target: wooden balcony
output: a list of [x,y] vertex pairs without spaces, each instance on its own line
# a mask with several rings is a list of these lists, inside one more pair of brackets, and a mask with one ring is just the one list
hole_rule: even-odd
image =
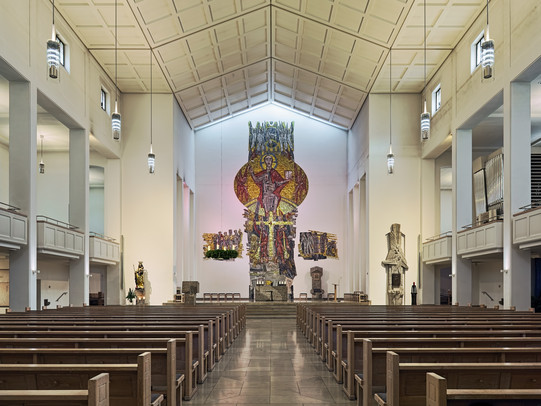
[[498,219],[490,222],[466,229],[457,233],[457,254],[463,258],[472,258],[503,253],[503,221]]
[[514,214],[513,219],[513,243],[519,246],[520,249],[528,249],[528,250],[541,248],[541,207],[534,207],[536,208],[531,208],[518,213]]
[[84,233],[76,229],[76,227],[64,222],[43,216],[37,216],[37,248],[38,254],[43,254],[77,259],[84,254]]
[[0,246],[12,250],[18,250],[23,246],[27,246],[27,218],[24,214],[20,213],[18,208],[4,203],[0,203]]
[[422,247],[422,259],[425,264],[429,265],[438,264],[442,264],[451,262],[452,256],[452,237],[450,233],[447,233],[427,239],[423,244]]
[[91,231],[89,239],[89,259],[91,263],[110,265],[115,265],[119,263],[120,259],[120,248],[118,243],[113,239]]

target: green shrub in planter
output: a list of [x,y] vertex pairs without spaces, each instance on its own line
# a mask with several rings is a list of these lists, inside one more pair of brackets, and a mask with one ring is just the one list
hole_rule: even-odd
[[208,258],[216,259],[221,260],[226,260],[233,259],[238,257],[238,251],[234,250],[209,250],[205,253],[205,257]]

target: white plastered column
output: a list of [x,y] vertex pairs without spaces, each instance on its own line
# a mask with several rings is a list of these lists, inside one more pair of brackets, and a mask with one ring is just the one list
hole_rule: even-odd
[[521,207],[531,204],[531,172],[530,168],[531,152],[531,119],[530,106],[531,102],[530,83],[520,82],[511,82],[504,89],[504,217],[503,286],[504,308],[514,306],[519,310],[526,310],[530,307],[531,277],[530,252],[526,250],[521,250],[513,244],[513,214],[519,211]]
[[70,129],[69,136],[70,140],[69,157],[69,223],[76,226],[84,233],[84,255],[79,259],[70,261],[69,274],[69,290],[70,294],[69,299],[71,304],[75,306],[81,306],[89,303],[89,232],[88,228],[89,220],[88,208],[89,190],[89,138],[87,130],[83,129]]
[[465,130],[457,130],[453,140],[452,148],[453,186],[452,257],[452,300],[453,304],[466,305],[472,301],[472,282],[471,261],[460,258],[457,254],[457,232],[463,230],[461,227],[472,224],[472,129]]
[[9,81],[9,131],[10,135],[9,146],[9,192],[10,204],[20,208],[23,213],[27,215],[28,226],[27,245],[16,251],[10,251],[10,282],[9,286],[10,308],[14,311],[24,311],[25,306],[35,310],[37,303],[37,241],[36,218],[36,185],[37,163],[37,90],[30,82]]

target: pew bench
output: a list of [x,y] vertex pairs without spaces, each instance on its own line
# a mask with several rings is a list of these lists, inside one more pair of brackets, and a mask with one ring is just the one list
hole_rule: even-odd
[[0,348],[0,364],[118,364],[125,363],[132,364],[137,363],[137,356],[145,351],[151,353],[151,391],[162,393],[170,406],[177,406],[182,404],[182,386],[185,375],[177,371],[176,358],[176,340],[172,339],[167,342],[167,348],[35,348]]
[[393,351],[387,352],[386,383],[385,392],[377,393],[373,396],[378,406],[418,406],[426,403],[426,373],[432,372],[446,378],[449,386],[455,389],[538,389],[541,381],[541,363],[483,363],[400,363],[398,354]]
[[[400,355],[400,362],[409,363],[415,362],[420,363],[432,362],[445,363],[508,362],[516,363],[521,362],[541,362],[541,347],[475,347],[465,348],[441,347],[407,348],[378,347],[374,348],[371,340],[364,339],[362,343],[362,360],[359,366],[359,360],[355,360],[355,369],[354,373],[355,391],[352,390],[353,380],[349,373],[345,374],[344,391],[352,400],[357,395],[357,404],[369,405],[374,403],[372,393],[384,390],[386,382],[385,376],[387,351],[392,351]],[[349,383],[350,387],[345,386]]]
[[32,390],[71,390],[88,389],[88,381],[97,373],[109,373],[109,401],[111,406],[124,406],[130,404],[136,406],[161,406],[164,402],[164,395],[151,393],[151,354],[147,352],[138,356],[137,364],[0,364],[0,390],[13,390],[17,391]]
[[87,389],[41,390],[0,390],[0,402],[4,403],[8,401],[10,406],[38,404],[41,406],[51,406],[62,405],[67,403],[71,406],[109,406],[109,375],[106,373],[102,373],[88,380],[88,385]]
[[512,402],[521,406],[539,406],[541,397],[541,389],[447,389],[447,380],[437,374],[429,372],[426,376],[426,406],[468,406],[472,403],[481,400],[485,401],[493,406],[508,405]]
[[[167,348],[171,339],[163,338],[109,338],[61,337],[59,338],[19,338],[16,340],[5,338],[0,338],[0,348],[48,348],[53,349],[76,348],[82,350],[88,348],[112,348],[120,351],[124,348],[137,348],[142,347],[163,348]],[[176,338],[176,383],[182,383],[183,398],[188,401],[194,396],[197,391],[197,371],[198,361],[194,360],[192,356],[193,352],[192,336],[192,332],[187,332],[184,338]],[[180,399],[177,395],[177,400]]]

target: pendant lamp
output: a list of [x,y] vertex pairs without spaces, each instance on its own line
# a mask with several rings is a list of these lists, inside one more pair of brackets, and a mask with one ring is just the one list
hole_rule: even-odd
[[112,115],[112,135],[114,140],[119,142],[121,138],[121,116],[118,110],[118,94],[117,71],[117,66],[118,68],[117,59],[117,44],[118,46],[117,31],[118,26],[117,19],[117,0],[115,0],[115,109]]
[[153,94],[152,81],[152,49],[150,49],[150,65],[149,63],[150,69],[150,151],[148,155],[148,165],[149,173],[153,175],[155,168],[155,155],[153,152],[152,146],[153,136],[152,138],[153,132],[153,122],[152,118],[153,114],[152,103]]
[[[420,117],[421,121],[420,125],[421,131],[421,141],[425,141],[429,139],[430,135],[430,114],[427,110],[426,94],[425,92],[424,108],[423,112]],[[426,87],[427,83],[426,76],[426,37],[427,39],[426,30],[426,0],[424,2],[424,88],[426,93]]]
[[39,168],[39,172],[40,174],[44,174],[45,172],[45,165],[43,161],[43,143],[44,135],[42,134],[40,135],[41,141],[41,150]]
[[59,73],[60,57],[60,44],[56,37],[56,32],[54,23],[55,9],[54,0],[53,0],[52,13],[52,34],[51,39],[47,41],[47,57],[48,73],[49,77],[54,79],[58,78]]
[[394,155],[392,151],[392,101],[391,97],[392,87],[391,81],[392,71],[392,61],[391,48],[389,51],[389,62],[390,60],[389,67],[389,152],[387,155],[387,168],[388,174],[394,174],[394,164],[395,160]]
[[489,38],[489,17],[488,13],[489,5],[489,1],[487,0],[486,12],[487,18],[487,22],[484,40],[481,44],[481,62],[483,70],[483,79],[490,79],[493,75],[493,68],[495,61],[494,41]]

